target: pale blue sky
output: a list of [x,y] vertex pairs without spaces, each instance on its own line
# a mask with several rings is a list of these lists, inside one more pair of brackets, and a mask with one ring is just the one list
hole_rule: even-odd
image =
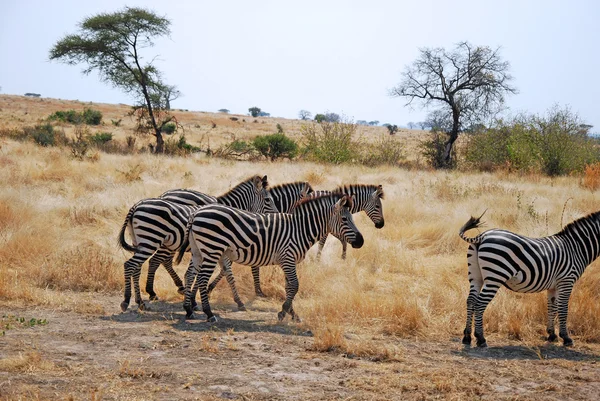
[[502,57],[509,61],[519,94],[509,97],[507,104],[512,112],[525,111],[542,113],[554,104],[568,105],[600,133],[600,79],[600,2],[594,1],[441,1],[201,1],[48,1],[2,0],[0,19],[0,84],[3,93],[14,94],[36,92],[45,97],[112,103],[133,103],[129,96],[100,82],[95,74],[83,77],[80,66],[70,66],[48,61],[48,50],[63,35],[76,32],[78,21],[95,13],[120,9],[125,5],[147,7],[172,20],[172,35],[147,52],[148,56],[160,54],[159,68],[164,71],[167,82],[178,86],[184,95],[173,103],[173,107],[199,111],[215,111],[224,107],[235,113],[247,113],[248,107],[257,106],[275,116],[295,118],[301,108],[315,112],[333,111],[360,120],[374,120],[399,124],[422,120],[426,112],[406,108],[402,99],[389,98],[387,91],[399,81],[402,70],[415,59],[420,47],[450,47],[464,39],[475,45],[502,46]]

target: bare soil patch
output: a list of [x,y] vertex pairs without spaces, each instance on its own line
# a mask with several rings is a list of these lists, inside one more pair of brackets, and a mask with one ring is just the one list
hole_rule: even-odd
[[237,312],[229,305],[215,303],[214,308],[220,319],[217,324],[207,324],[200,313],[198,320],[186,321],[180,302],[153,302],[149,311],[118,313],[119,296],[98,295],[94,300],[107,312],[93,315],[38,308],[28,309],[7,305],[2,307],[2,335],[0,343],[0,400],[32,399],[163,400],[183,399],[300,400],[349,399],[353,400],[392,399],[595,399],[600,393],[600,349],[599,345],[578,343],[572,349],[540,342],[530,345],[490,336],[488,349],[463,348],[458,337],[438,341],[381,337],[372,340],[393,343],[401,356],[394,361],[363,358],[337,352],[314,352],[312,333],[300,324],[276,321],[276,304],[259,300],[248,304],[249,312]]

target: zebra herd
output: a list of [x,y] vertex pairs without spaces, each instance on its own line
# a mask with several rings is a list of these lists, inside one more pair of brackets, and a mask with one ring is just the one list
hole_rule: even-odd
[[[337,237],[343,244],[342,258],[346,258],[346,247],[349,242],[355,248],[362,247],[364,240],[351,215],[364,211],[378,229],[384,226],[382,203],[384,193],[381,185],[343,185],[331,191],[315,191],[308,182],[296,182],[269,187],[267,177],[253,176],[218,197],[187,189],[170,190],[155,198],[143,199],[130,208],[119,234],[119,246],[135,254],[124,263],[125,286],[121,311],[126,311],[130,302],[132,281],[138,309],[144,309],[139,282],[142,264],[150,258],[146,288],[151,300],[158,299],[153,288],[154,275],[160,264],[164,265],[184,299],[186,318],[192,318],[197,307],[195,298],[199,289],[202,308],[209,322],[217,320],[210,308],[209,295],[222,277],[226,277],[239,310],[246,310],[236,288],[231,266],[233,262],[251,267],[256,295],[264,296],[260,286],[259,267],[278,264],[284,271],[286,298],[277,317],[281,321],[288,313],[293,320],[300,320],[292,304],[299,287],[296,268],[311,247],[319,242],[319,256],[329,233]],[[600,211],[570,223],[556,235],[540,238],[529,238],[505,230],[491,229],[472,238],[465,235],[466,231],[480,227],[482,217],[469,219],[459,230],[460,237],[469,244],[467,255],[470,289],[467,301],[467,316],[462,343],[470,346],[473,318],[477,347],[487,346],[483,331],[483,313],[501,286],[517,292],[531,293],[548,290],[547,341],[556,341],[555,321],[558,314],[560,336],[566,347],[573,344],[567,329],[568,304],[573,286],[588,265],[600,255]],[[192,256],[183,283],[173,268],[173,260],[179,263],[188,250]],[[209,279],[218,265],[220,269],[218,276],[209,284]],[[133,244],[127,244],[125,230],[130,230]]]

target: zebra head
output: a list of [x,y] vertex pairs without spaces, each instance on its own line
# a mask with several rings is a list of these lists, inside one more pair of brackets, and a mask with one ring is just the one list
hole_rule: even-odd
[[341,240],[351,244],[352,248],[361,248],[364,243],[364,238],[356,226],[353,220],[351,211],[353,204],[353,197],[345,195],[335,203],[333,208],[334,210],[329,222],[329,231]]
[[384,221],[382,204],[381,200],[384,198],[384,194],[383,190],[382,185],[378,185],[377,188],[370,196],[364,204],[364,210],[368,216],[373,222],[376,228],[380,229],[384,227]]
[[276,207],[273,199],[269,191],[269,186],[267,177],[266,175],[261,178],[260,176],[254,176],[253,181],[255,191],[252,195],[250,199],[249,211],[255,213],[279,213]]

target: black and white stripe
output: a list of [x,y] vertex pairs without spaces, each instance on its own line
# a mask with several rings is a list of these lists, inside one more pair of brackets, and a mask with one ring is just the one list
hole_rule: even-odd
[[[121,305],[123,312],[127,309],[131,296],[131,280],[133,280],[135,293],[135,300],[141,310],[146,306],[142,302],[139,285],[139,278],[143,263],[150,258],[148,278],[146,288],[152,299],[157,299],[153,287],[154,274],[159,266],[163,264],[169,273],[181,292],[183,292],[183,284],[172,267],[173,256],[181,246],[188,221],[190,216],[200,205],[194,205],[187,202],[175,203],[173,199],[149,198],[136,203],[129,211],[119,234],[119,243],[124,249],[134,253],[133,257],[124,263],[125,281],[124,300]],[[241,183],[225,194],[216,198],[218,202],[233,207],[255,212],[276,212],[273,205],[273,201],[268,191],[268,184],[267,177],[254,176]],[[133,245],[128,244],[125,239],[125,232],[128,228],[133,239]]]
[[548,317],[547,322],[548,341],[556,341],[555,324],[557,312],[559,323],[559,334],[566,346],[572,345],[573,341],[569,336],[567,327],[568,305],[573,286],[588,265],[600,255],[600,212],[596,212],[571,223],[558,233],[551,236],[539,238],[529,238],[504,230],[496,229],[488,230],[473,238],[467,237],[464,231],[481,226],[480,218],[471,218],[459,231],[460,237],[470,244],[467,254],[470,288],[467,304],[467,320],[462,344],[471,344],[471,332],[473,315],[475,319],[475,335],[478,346],[483,347],[487,345],[483,331],[483,312],[502,285],[516,292],[531,293],[547,290]]
[[195,290],[200,289],[203,310],[210,322],[216,320],[210,308],[207,287],[208,281],[216,266],[231,261],[250,266],[260,266],[277,264],[282,267],[286,280],[286,299],[278,316],[281,321],[288,312],[294,320],[298,318],[291,305],[299,286],[295,266],[304,259],[306,253],[317,240],[331,231],[357,248],[361,247],[365,241],[354,224],[349,208],[352,202],[350,196],[330,195],[317,198],[308,198],[300,202],[291,214],[282,213],[272,214],[254,214],[219,205],[211,205],[198,209],[190,220],[186,240],[177,257],[177,264],[181,259],[189,242],[192,258],[185,276],[185,296],[184,307],[189,318],[193,316],[193,301]]

